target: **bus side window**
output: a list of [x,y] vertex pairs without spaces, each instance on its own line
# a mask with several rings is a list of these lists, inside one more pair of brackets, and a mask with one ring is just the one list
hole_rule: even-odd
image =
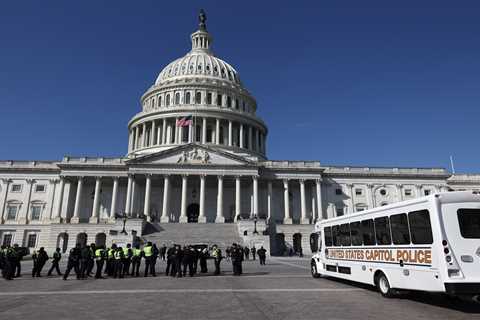
[[336,226],[332,226],[332,231],[333,245],[335,246],[339,246],[341,245],[339,239],[340,241],[339,227],[337,224]]
[[390,220],[392,236],[392,240],[395,245],[399,245],[410,244],[410,236],[409,232],[407,215],[405,214],[390,215]]
[[410,227],[410,231],[413,244],[433,244],[433,239],[430,220],[429,214],[429,210],[420,210],[418,211],[413,211],[408,214],[408,218]]
[[312,252],[317,252],[318,250],[318,246],[319,234],[317,233],[312,233],[310,236],[310,248]]
[[382,245],[390,245],[391,243],[391,237],[390,230],[389,221],[388,217],[382,217],[378,218],[374,218],[376,235],[377,244]]
[[361,226],[363,242],[364,245],[374,245],[376,244],[375,239],[375,234],[373,220],[371,219],[367,219],[369,220],[365,220],[361,221]]
[[340,225],[340,236],[341,234],[340,240],[340,244],[343,246],[351,246],[350,227],[348,223]]
[[350,223],[351,237],[352,245],[355,246],[361,246],[363,242],[362,239],[361,229],[361,225],[359,221],[355,222]]
[[327,247],[331,247],[332,245],[332,240],[331,227],[326,227],[324,228],[325,242],[325,246]]

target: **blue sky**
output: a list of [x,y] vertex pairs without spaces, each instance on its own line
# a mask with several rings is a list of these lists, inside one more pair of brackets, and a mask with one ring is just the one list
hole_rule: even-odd
[[189,34],[196,30],[198,9],[205,8],[208,17],[207,26],[214,38],[213,51],[238,70],[244,84],[257,99],[258,113],[269,125],[268,155],[271,160],[318,160],[325,164],[385,166],[449,167],[449,156],[453,153],[457,172],[479,172],[480,102],[480,1],[372,1],[368,0],[318,1],[53,1],[2,1],[0,7],[0,159],[60,160],[63,155],[122,156],[127,150],[127,121],[140,110],[139,97],[151,85],[162,68],[170,61],[185,54],[190,48]]

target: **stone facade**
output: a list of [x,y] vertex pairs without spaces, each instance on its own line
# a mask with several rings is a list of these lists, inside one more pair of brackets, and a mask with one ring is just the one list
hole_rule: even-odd
[[[132,234],[142,235],[146,223],[238,223],[239,233],[248,244],[252,242],[267,245],[264,236],[275,239],[283,237],[288,246],[307,248],[309,230],[315,221],[438,192],[460,189],[480,189],[480,175],[452,175],[442,168],[384,168],[325,166],[316,161],[279,161],[267,160],[267,125],[256,115],[257,105],[255,99],[243,86],[236,69],[214,55],[210,49],[212,38],[204,26],[191,35],[193,49],[185,56],[167,65],[159,75],[155,83],[141,98],[141,111],[128,122],[129,137],[127,154],[123,157],[112,158],[65,157],[60,161],[0,161],[0,244],[13,243],[33,248],[44,246],[50,250],[58,246],[66,250],[77,242],[113,243],[130,241]],[[262,235],[252,235],[252,219],[259,219],[266,228],[260,228]],[[121,235],[124,219],[129,236]]]

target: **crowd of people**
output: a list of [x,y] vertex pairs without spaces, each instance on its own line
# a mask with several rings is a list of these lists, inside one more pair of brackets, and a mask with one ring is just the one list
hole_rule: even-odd
[[[218,276],[221,272],[221,261],[225,259],[232,262],[233,274],[237,276],[242,274],[242,261],[251,259],[256,260],[257,255],[261,265],[265,265],[266,251],[262,246],[260,249],[244,247],[235,243],[225,249],[225,257],[220,249],[216,244],[209,248],[205,245],[173,245],[168,248],[165,244],[159,248],[151,242],[147,242],[142,248],[137,244],[133,246],[128,243],[124,248],[113,243],[111,247],[91,245],[82,245],[78,244],[70,250],[67,259],[67,265],[63,274],[60,269],[60,263],[62,259],[61,249],[57,248],[50,258],[43,247],[32,253],[33,266],[32,271],[32,277],[41,277],[43,269],[50,259],[52,264],[46,276],[51,276],[54,271],[66,281],[73,269],[77,279],[86,279],[90,277],[98,279],[109,277],[115,278],[134,277],[139,277],[142,260],[144,266],[142,275],[145,277],[150,276],[156,277],[156,264],[159,259],[166,262],[165,275],[173,277],[183,277],[188,276],[192,277],[198,273],[208,273],[207,259],[213,259],[215,269],[213,274]],[[14,246],[2,246],[0,252],[0,266],[3,278],[10,280],[21,276],[21,262],[25,253],[15,244]]]

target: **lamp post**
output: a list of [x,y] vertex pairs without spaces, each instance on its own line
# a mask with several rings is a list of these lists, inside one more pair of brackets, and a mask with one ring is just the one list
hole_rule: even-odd
[[127,233],[125,228],[127,220],[127,216],[126,213],[123,213],[122,220],[123,218],[123,227],[121,232],[120,233],[124,235],[128,235],[128,233]]
[[253,234],[258,234],[257,227],[257,219],[258,221],[257,215],[254,215],[253,219],[254,221],[254,229]]

